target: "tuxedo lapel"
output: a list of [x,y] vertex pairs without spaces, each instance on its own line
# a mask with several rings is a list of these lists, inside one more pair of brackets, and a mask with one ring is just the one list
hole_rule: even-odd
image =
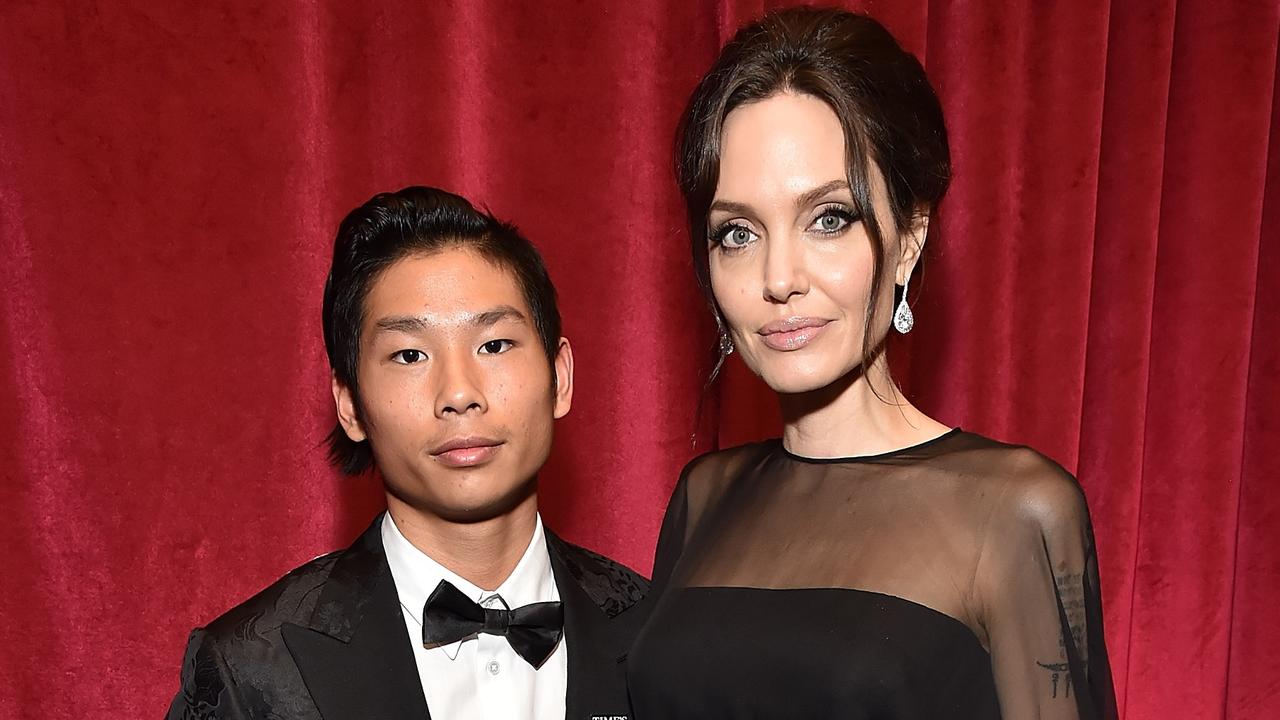
[[338,559],[307,623],[286,623],[280,628],[285,643],[321,716],[326,720],[348,720],[378,718],[425,718],[429,716],[394,583],[382,548],[380,518]]
[[568,654],[567,671],[566,720],[589,720],[594,717],[625,718],[629,715],[625,678],[625,659],[630,639],[630,618],[611,619],[598,602],[589,595],[582,585],[583,579],[581,572],[565,555],[573,551],[561,540],[548,531],[548,547],[553,573],[564,609],[564,631]]

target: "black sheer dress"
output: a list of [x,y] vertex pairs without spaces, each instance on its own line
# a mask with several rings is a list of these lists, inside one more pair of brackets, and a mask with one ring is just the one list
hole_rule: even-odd
[[1115,702],[1104,643],[1096,558],[1086,504],[1078,484],[1065,470],[1033,451],[955,430],[929,442],[883,455],[833,460],[807,459],[788,453],[777,440],[701,456],[686,468],[667,511],[657,551],[651,616],[629,656],[629,679],[635,716],[638,720],[700,718],[1115,718]]

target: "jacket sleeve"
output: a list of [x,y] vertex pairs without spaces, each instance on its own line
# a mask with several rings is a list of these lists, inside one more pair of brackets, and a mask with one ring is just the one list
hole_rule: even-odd
[[167,720],[198,720],[247,719],[252,717],[239,696],[229,667],[217,649],[212,639],[204,629],[197,629],[190,634],[181,672],[181,686],[168,711]]

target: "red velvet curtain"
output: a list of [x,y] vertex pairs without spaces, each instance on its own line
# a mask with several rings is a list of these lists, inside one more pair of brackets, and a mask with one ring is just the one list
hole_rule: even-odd
[[[326,466],[321,441],[333,421],[319,321],[320,294],[337,219],[376,191],[427,183],[454,189],[517,221],[547,255],[578,361],[577,399],[542,478],[544,516],[566,536],[647,570],[663,505],[681,466],[697,451],[777,432],[776,410],[746,369],[732,364],[718,389],[702,392],[711,334],[692,280],[679,201],[669,169],[673,127],[686,96],[733,27],[766,9],[759,1],[244,3],[7,2],[0,10],[0,437],[6,548],[0,559],[0,717],[157,716],[175,689],[185,633],[306,559],[345,544],[372,518],[381,499],[374,479],[341,480]],[[893,366],[913,400],[944,422],[1036,447],[1077,472],[1088,493],[1100,546],[1109,644],[1121,707],[1128,718],[1279,717],[1280,441],[1280,107],[1276,100],[1280,1],[1167,0],[1096,2],[871,0],[851,5],[879,16],[925,63],[948,112],[957,178],[939,217],[912,335],[893,347]]]

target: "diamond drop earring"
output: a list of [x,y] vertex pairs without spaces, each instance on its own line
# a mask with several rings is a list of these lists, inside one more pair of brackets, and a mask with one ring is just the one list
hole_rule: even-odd
[[893,318],[893,325],[898,332],[905,335],[913,329],[914,323],[914,317],[911,309],[907,302],[909,275],[904,280],[903,289],[901,299],[895,310]]
[[734,344],[728,332],[722,331],[719,341],[720,348],[720,353],[723,358],[727,357],[733,353],[735,348]]

